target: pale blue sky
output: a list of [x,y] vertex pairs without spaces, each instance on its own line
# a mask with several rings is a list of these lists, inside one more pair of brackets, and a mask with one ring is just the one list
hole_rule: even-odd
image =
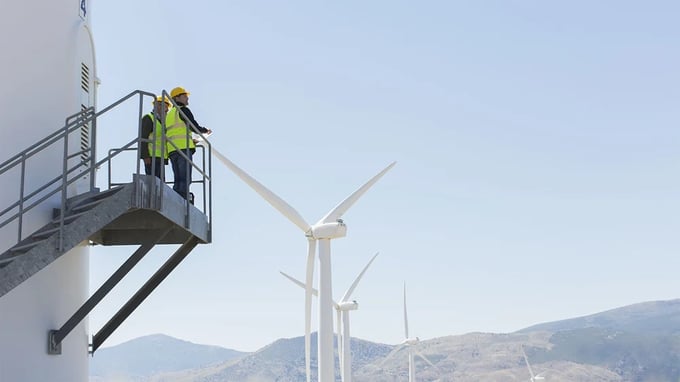
[[[673,1],[571,1],[567,2],[519,1],[224,2],[126,1],[92,3],[101,108],[133,90],[158,91],[180,85],[191,91],[190,105],[199,122],[215,131],[210,140],[217,148],[300,211],[312,223],[393,160],[399,163],[344,216],[349,235],[332,243],[334,295],[339,297],[376,250],[381,253],[354,294],[361,308],[352,315],[352,335],[373,341],[395,344],[403,339],[402,284],[407,282],[411,334],[425,339],[474,331],[509,332],[537,323],[592,313],[640,301],[678,298],[680,261],[680,48],[680,5]],[[218,162],[214,166],[214,243],[197,248],[104,345],[112,345],[138,336],[160,332],[191,341],[253,351],[279,338],[303,335],[303,291],[278,275],[279,269],[302,279],[307,245],[302,233]],[[158,248],[91,316],[91,332],[95,332],[175,248]],[[95,247],[91,261],[93,285],[99,285],[134,249]],[[135,112],[110,116],[100,122],[100,150],[112,145],[117,135],[132,137],[136,130]]]

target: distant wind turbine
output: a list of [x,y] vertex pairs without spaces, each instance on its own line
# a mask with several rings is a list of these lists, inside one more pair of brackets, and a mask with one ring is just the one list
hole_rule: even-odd
[[303,231],[308,241],[308,249],[305,284],[305,353],[307,381],[311,382],[310,346],[311,328],[311,304],[316,243],[319,242],[319,306],[318,349],[318,382],[334,382],[333,322],[332,313],[333,308],[331,278],[331,255],[330,240],[346,236],[346,226],[340,217],[371,187],[388,171],[397,163],[392,163],[339,204],[313,225],[308,224],[295,209],[228,159],[213,147],[212,152],[218,159],[276,209]]
[[539,375],[534,375],[534,373],[530,364],[527,356],[522,345],[520,345],[520,348],[525,361],[525,362],[530,374],[530,382],[533,382],[541,380],[545,380],[545,378],[541,375],[542,373],[537,374]]
[[414,354],[418,356],[431,366],[437,368],[436,366],[419,351],[415,348],[420,342],[418,337],[409,338],[406,297],[406,285],[404,282],[404,314],[405,336],[405,340],[388,354],[381,363],[382,365],[395,354],[407,347],[408,353],[409,377],[409,382],[416,382],[414,358]]
[[[339,302],[334,302],[334,306],[337,314],[337,333],[338,339],[337,341],[339,361],[341,372],[341,380],[344,382],[352,382],[350,324],[349,311],[358,309],[358,304],[356,300],[350,300],[351,296],[364,274],[372,263],[379,253],[376,253],[366,265],[347,290]],[[283,272],[280,272],[283,276],[304,289],[306,289],[305,284]],[[317,289],[312,289],[313,295],[318,296]]]

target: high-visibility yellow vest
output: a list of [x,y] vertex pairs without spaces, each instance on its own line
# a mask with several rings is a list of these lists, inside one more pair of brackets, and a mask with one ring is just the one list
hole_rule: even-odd
[[[194,142],[185,122],[180,118],[179,109],[172,107],[168,112],[166,119],[166,138],[168,142],[167,147],[167,152],[170,153],[178,149],[195,148]],[[188,143],[187,140],[187,133],[188,135]],[[171,143],[170,142],[174,143],[174,147]]]
[[[148,149],[150,156],[159,158],[163,155],[164,158],[167,159],[168,155],[167,147],[165,150],[162,150],[162,142],[163,129],[161,121],[157,119],[153,112],[147,114],[151,119],[154,128],[147,138],[151,141],[148,144]],[[154,136],[155,138],[155,152],[154,149]]]

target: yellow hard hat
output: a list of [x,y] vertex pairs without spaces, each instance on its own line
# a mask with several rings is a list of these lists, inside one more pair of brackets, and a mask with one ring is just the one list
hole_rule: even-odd
[[152,102],[152,104],[155,104],[157,102],[166,102],[164,103],[168,106],[170,106],[172,105],[170,101],[167,97],[163,96],[157,96]]
[[175,87],[171,92],[170,94],[172,98],[176,97],[182,94],[187,94],[187,95],[191,94],[182,87]]

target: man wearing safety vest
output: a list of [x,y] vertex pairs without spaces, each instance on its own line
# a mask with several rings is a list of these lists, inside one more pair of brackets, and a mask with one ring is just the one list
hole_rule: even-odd
[[168,163],[168,152],[162,139],[163,130],[162,125],[161,118],[166,115],[170,106],[170,101],[165,97],[159,96],[152,101],[153,107],[153,111],[145,115],[141,121],[141,130],[140,155],[143,161],[146,175],[154,175],[163,180],[162,167]]
[[212,131],[199,125],[188,107],[189,102],[188,98],[189,94],[183,87],[175,87],[170,94],[172,98],[178,107],[172,107],[168,112],[166,119],[167,152],[172,166],[174,177],[174,191],[193,203],[193,198],[189,191],[189,187],[191,182],[192,164],[192,156],[195,151],[195,144],[192,137],[191,131],[209,135]]

